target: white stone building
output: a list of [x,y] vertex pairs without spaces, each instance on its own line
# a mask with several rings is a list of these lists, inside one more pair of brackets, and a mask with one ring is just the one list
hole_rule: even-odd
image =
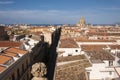
[[69,38],[65,39],[61,39],[59,43],[58,50],[58,52],[62,52],[63,53],[58,56],[67,56],[80,55],[81,48],[80,50],[80,48],[74,40],[70,38],[68,39]]
[[[117,59],[108,52],[104,51],[89,51],[85,53],[89,58],[92,64],[92,67],[86,68],[86,70],[88,74],[89,80],[112,80],[112,79],[116,80],[120,80],[120,75],[119,77],[120,73],[119,74],[117,70],[119,70],[120,66],[116,66],[116,61],[115,63],[116,60],[114,59]],[[117,68],[119,69],[116,69]]]

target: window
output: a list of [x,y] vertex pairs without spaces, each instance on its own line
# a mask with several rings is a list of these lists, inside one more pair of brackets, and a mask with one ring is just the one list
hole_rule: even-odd
[[109,75],[112,75],[112,71],[109,71]]
[[24,64],[22,64],[22,72],[24,72]]
[[109,66],[113,66],[113,61],[109,61]]
[[72,56],[72,54],[70,53],[68,53],[68,56]]
[[29,73],[27,73],[27,80],[29,80]]
[[15,80],[15,76],[16,75],[12,74],[12,80]]
[[26,62],[26,66],[28,69],[29,64],[27,59]]
[[17,71],[17,77],[19,80],[20,75],[19,68]]
[[78,52],[78,50],[75,50],[75,52]]

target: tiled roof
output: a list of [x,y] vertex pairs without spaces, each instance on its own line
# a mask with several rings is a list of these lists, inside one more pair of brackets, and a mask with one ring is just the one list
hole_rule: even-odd
[[68,61],[78,60],[82,59],[86,59],[87,58],[83,55],[75,55],[77,56],[72,56],[62,57],[58,57],[57,62],[61,62]]
[[120,45],[110,45],[108,46],[112,49],[120,49]]
[[78,48],[79,47],[75,41],[71,38],[67,38],[65,39],[61,39],[60,42],[59,47],[62,48]]
[[75,62],[73,63],[60,66],[58,66],[56,67],[55,76],[55,80],[86,80],[85,73],[85,69],[79,64],[82,62]]
[[102,50],[101,51],[97,51],[91,50],[93,51],[87,51],[87,55],[90,56],[90,60],[114,60],[115,59],[111,54],[106,51]]
[[[15,57],[19,59],[21,56],[19,55],[19,57],[17,56],[18,54],[22,54],[23,55],[27,53],[27,51],[19,49],[19,48],[10,47],[0,52],[0,72],[4,71],[5,69],[9,67],[9,65],[13,63],[15,61],[17,61],[12,58]],[[9,63],[9,61],[10,61],[10,62]],[[6,66],[7,66],[7,67],[6,68]]]
[[10,52],[6,51],[4,51],[3,54],[14,57],[18,55],[15,53]]
[[27,51],[16,48],[9,48],[5,51],[15,52],[14,53],[26,54]]
[[0,64],[4,64],[11,59],[12,59],[12,57],[4,56],[5,55],[0,55]]
[[21,42],[17,42],[7,41],[0,41],[0,47],[19,47],[22,43]]
[[103,50],[103,48],[107,48],[107,46],[105,45],[81,45],[81,49],[84,51],[89,51],[93,50],[98,51]]
[[114,40],[107,40],[103,39],[93,40],[83,38],[79,38],[75,40],[78,42],[117,42]]
[[5,71],[5,67],[1,66],[0,67],[0,71],[1,73],[4,69]]

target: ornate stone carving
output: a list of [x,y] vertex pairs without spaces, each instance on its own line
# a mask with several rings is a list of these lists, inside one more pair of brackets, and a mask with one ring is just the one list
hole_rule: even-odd
[[45,78],[45,76],[47,73],[47,69],[45,64],[43,63],[38,62],[40,63],[35,63],[32,67],[32,68],[31,72],[34,77],[33,76],[32,80],[47,80],[47,78]]

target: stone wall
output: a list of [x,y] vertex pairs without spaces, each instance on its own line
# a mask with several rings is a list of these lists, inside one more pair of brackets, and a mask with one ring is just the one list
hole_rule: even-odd
[[[56,46],[57,48],[60,37],[61,33],[61,28],[57,28],[59,29],[56,29],[56,31],[52,33],[52,41],[51,39],[52,43],[50,44],[46,43],[48,42],[40,41],[32,50],[33,54],[30,56],[32,57],[31,62],[32,60],[32,65],[35,65],[37,63],[44,63],[46,67],[47,73],[42,76],[35,76],[34,73],[41,74],[42,71],[40,67],[39,67],[36,69],[37,71],[33,73],[32,71],[32,75],[33,74],[32,80],[87,80],[86,77],[85,67],[86,67],[90,66],[89,62],[84,55],[74,56],[65,57],[61,57],[57,58],[57,54],[58,55],[56,51]],[[66,61],[72,61],[74,62],[62,65],[56,66],[57,64],[55,63],[64,62]],[[45,39],[40,39],[43,40]],[[75,62],[73,61],[76,60]]]
[[47,69],[47,73],[43,76],[45,77],[49,80],[53,80],[54,73],[56,62],[57,55],[56,48],[58,44],[60,38],[61,32],[61,28],[59,28],[55,30],[52,34],[52,41],[51,39],[52,43],[50,44],[49,44],[46,42],[44,42],[44,39],[41,39],[37,45],[32,49],[31,60],[31,65],[33,65],[33,64],[41,62],[44,63]]

